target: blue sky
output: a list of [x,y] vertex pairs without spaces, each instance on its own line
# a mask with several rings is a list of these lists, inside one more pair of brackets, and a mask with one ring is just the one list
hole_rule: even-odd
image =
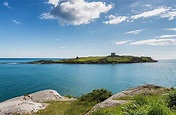
[[0,57],[68,57],[83,56],[106,55],[110,54],[112,52],[122,55],[151,56],[155,59],[176,59],[176,0],[110,0],[39,0],[0,0]]

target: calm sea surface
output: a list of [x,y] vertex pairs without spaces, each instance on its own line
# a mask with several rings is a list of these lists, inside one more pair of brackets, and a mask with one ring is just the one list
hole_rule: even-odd
[[[75,96],[79,96],[83,94],[87,93],[94,89],[101,88],[105,88],[115,93],[116,93],[129,88],[144,84],[155,84],[170,87],[176,86],[176,60],[161,60],[157,63],[148,63],[126,64],[104,64],[100,65],[96,64],[18,64],[18,62],[25,62],[37,60],[41,60],[41,58],[24,58],[20,59],[8,58],[0,58],[0,102],[14,97],[34,92],[46,89],[53,89],[58,91],[62,95],[67,95],[67,94]],[[8,64],[2,64],[2,62],[8,62]]]

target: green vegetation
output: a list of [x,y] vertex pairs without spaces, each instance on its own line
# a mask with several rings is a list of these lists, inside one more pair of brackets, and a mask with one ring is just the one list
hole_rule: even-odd
[[[176,115],[176,89],[169,90],[161,87],[153,86],[148,85],[147,87],[152,90],[153,90],[152,93],[144,92],[146,93],[139,94],[132,96],[125,96],[114,99],[115,100],[129,100],[129,102],[125,104],[121,105],[117,105],[112,107],[101,109],[99,109],[89,114],[92,115]],[[102,101],[110,97],[112,94],[111,92],[105,89],[96,89],[98,90],[93,90],[93,91],[80,97],[75,101],[57,101],[47,102],[50,104],[46,109],[38,111],[39,112],[32,114],[35,115],[84,115],[89,111],[90,111],[93,106]],[[72,96],[67,96],[70,97]]]
[[79,101],[56,101],[52,102],[49,102],[50,105],[45,109],[43,110],[41,110],[34,114],[35,115],[83,115],[87,113],[95,104],[96,103],[82,103],[84,102],[80,103]]
[[176,90],[172,92],[168,95],[168,107],[176,111]]
[[81,101],[92,102],[98,103],[103,101],[113,95],[112,94],[110,91],[109,91],[105,89],[96,89],[98,90],[93,90],[93,91],[85,95],[83,95],[79,98],[77,99]]
[[[120,99],[122,99],[126,100],[130,99],[131,101],[129,103],[122,105],[109,108],[101,109],[98,110],[92,113],[92,115],[116,115],[118,112],[118,115],[176,115],[176,111],[175,110],[170,108],[170,104],[173,107],[175,107],[175,103],[174,103],[176,100],[175,96],[176,97],[175,93],[172,92],[168,94],[170,95],[161,94],[163,95],[151,94],[141,94],[131,97],[132,98],[126,97]],[[169,97],[170,101],[167,101]],[[119,100],[120,98],[119,98],[115,100]],[[169,104],[169,108],[168,106]]]
[[45,109],[43,110],[41,110],[34,114],[35,115],[85,115],[93,106],[99,102],[100,102],[108,98],[112,95],[112,93],[105,89],[96,89],[98,90],[93,90],[93,91],[85,95],[83,95],[80,97],[75,101],[57,101],[49,102],[50,105]]
[[66,95],[63,97],[72,98],[77,98],[75,97],[70,95]]
[[54,64],[58,63],[79,64],[110,64],[125,63],[140,63],[144,62],[142,63],[147,62],[156,62],[158,61],[154,60],[150,57],[143,57],[127,56],[113,56],[115,57],[107,56],[97,57],[99,56],[95,57],[82,57],[80,58],[78,57],[70,59],[56,60],[43,60],[31,62],[27,62],[30,64],[49,64],[56,63]]

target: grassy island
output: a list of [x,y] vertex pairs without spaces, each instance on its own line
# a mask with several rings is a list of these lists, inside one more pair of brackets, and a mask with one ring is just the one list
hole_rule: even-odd
[[30,62],[27,63],[32,64],[51,64],[58,63],[73,64],[112,64],[127,63],[140,63],[153,62],[157,62],[157,60],[154,60],[150,57],[144,57],[128,56],[120,56],[114,55],[116,56],[97,56],[91,57],[93,56],[87,57],[78,57],[69,59],[55,60],[42,60]]

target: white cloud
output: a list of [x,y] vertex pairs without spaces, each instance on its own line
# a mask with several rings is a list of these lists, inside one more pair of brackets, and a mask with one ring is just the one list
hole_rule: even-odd
[[176,16],[176,11],[172,10],[173,11],[170,11],[161,15],[161,18],[169,18],[169,20],[174,20]]
[[143,6],[147,7],[151,7],[151,5],[149,4],[144,4]]
[[169,8],[159,7],[161,8],[159,8],[149,11],[144,12],[130,17],[133,19],[146,18],[156,16],[158,16],[167,12],[168,10],[169,12]]
[[150,17],[159,16],[161,18],[169,18],[169,20],[174,20],[176,16],[176,9],[173,9],[169,7],[168,8],[164,7],[159,7],[159,8],[148,11],[138,14],[131,16],[131,19],[148,18]]
[[50,0],[46,3],[51,4],[55,6],[57,6],[60,1],[61,0]]
[[176,39],[147,39],[149,40],[144,40],[133,42],[131,42],[131,45],[156,45],[154,46],[161,45],[176,45]]
[[138,34],[146,29],[140,29],[138,30],[131,31],[124,33],[127,34]]
[[11,9],[13,7],[10,7],[8,2],[4,2],[3,5],[6,6],[6,7]]
[[42,19],[55,19],[55,17],[49,13],[43,12],[45,13],[41,14],[39,18]]
[[176,37],[176,35],[164,35],[156,37],[157,38],[171,38]]
[[125,41],[120,41],[116,42],[117,45],[121,45],[129,43],[131,40],[127,40]]
[[16,24],[21,24],[21,22],[14,20],[11,21],[14,22]]
[[88,2],[84,0],[49,0],[49,3],[54,5],[55,7],[48,13],[43,13],[40,17],[40,19],[57,19],[59,23],[63,24],[78,25],[83,24],[87,24],[91,22],[100,17],[100,14],[103,13],[108,12],[111,8],[112,10],[113,5],[112,4],[106,5],[106,3],[100,2]]
[[118,24],[122,22],[127,20],[128,17],[124,16],[119,16],[117,17],[113,15],[109,15],[108,18],[111,20],[105,21],[102,23],[109,24]]
[[166,28],[164,29],[163,30],[175,31],[176,31],[176,28]]

